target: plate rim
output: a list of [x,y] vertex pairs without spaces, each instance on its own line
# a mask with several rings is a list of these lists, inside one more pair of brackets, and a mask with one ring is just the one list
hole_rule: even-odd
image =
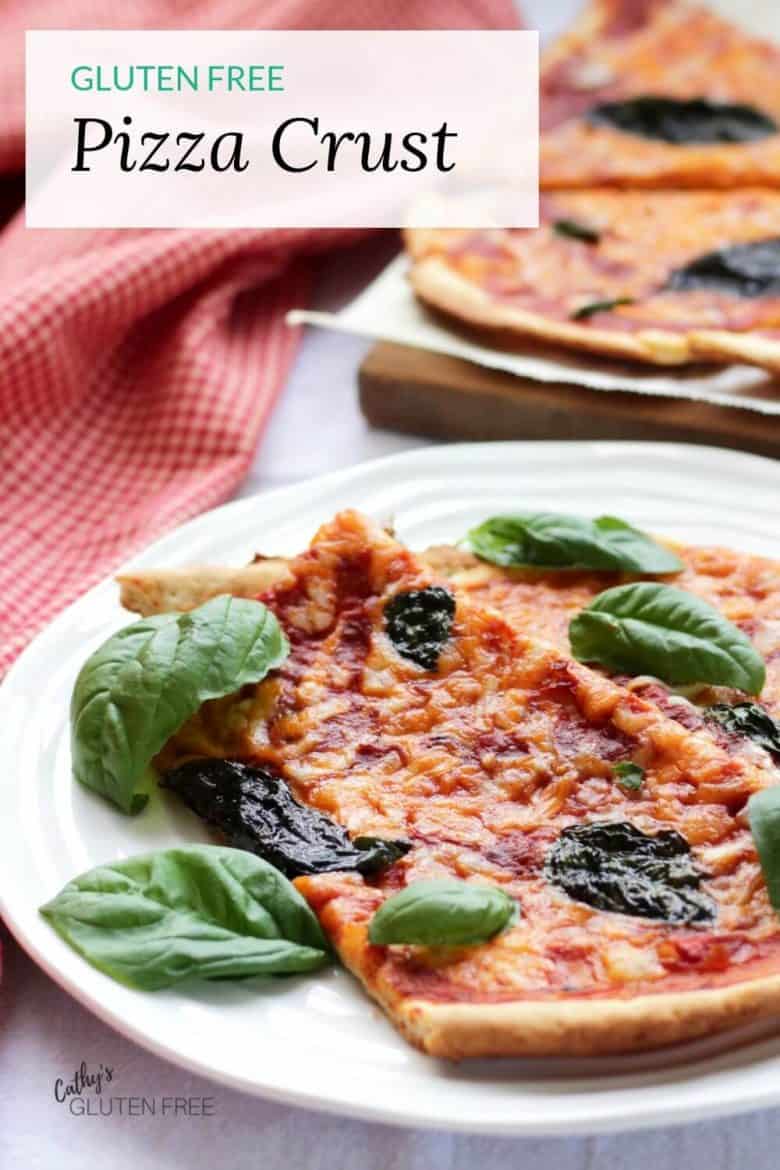
[[[445,1120],[426,1113],[424,1102],[420,1108],[344,1099],[343,1091],[322,1093],[233,1074],[161,1041],[80,986],[77,980],[29,937],[5,890],[13,890],[13,875],[6,868],[0,848],[0,915],[13,938],[41,969],[80,1004],[117,1032],[170,1063],[232,1088],[284,1104],[362,1120],[408,1127],[498,1136],[572,1136],[629,1131],[738,1114],[780,1105],[780,1081],[760,1091],[747,1079],[724,1094],[708,1093],[706,1100],[687,1101],[672,1094],[663,1102],[641,1101],[642,1085],[635,1088],[632,1105],[598,1117],[568,1116],[565,1108],[557,1117],[511,1119],[464,1120],[452,1115]],[[18,657],[0,685],[0,756],[13,748],[13,737],[5,735],[2,715],[12,696],[17,676],[21,677],[44,641],[72,623],[74,612],[87,604],[90,597],[115,587],[114,576],[166,556],[167,545],[186,537],[219,516],[235,515],[251,509],[259,500],[279,502],[386,468],[396,468],[428,458],[435,462],[465,455],[532,450],[603,453],[618,452],[682,456],[685,461],[696,455],[706,462],[716,458],[735,465],[758,467],[776,476],[780,487],[780,462],[742,451],[708,445],[620,440],[512,440],[497,442],[441,444],[420,447],[361,462],[339,470],[235,499],[195,516],[141,548],[111,573],[75,599],[38,633]],[[370,1010],[372,1001],[366,997],[366,1009]],[[574,1079],[594,1080],[595,1076]]]

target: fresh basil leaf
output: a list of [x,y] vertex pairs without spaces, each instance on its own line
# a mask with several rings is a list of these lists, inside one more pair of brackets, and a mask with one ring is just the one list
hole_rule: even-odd
[[586,319],[596,314],[610,311],[618,307],[635,303],[635,298],[624,296],[612,299],[599,300],[592,302],[586,303],[570,314],[571,320],[581,320]]
[[747,804],[748,819],[772,906],[780,914],[780,784],[762,790],[753,794]]
[[575,239],[587,243],[593,244],[598,242],[600,238],[599,232],[585,224],[569,219],[561,219],[553,222],[552,227],[554,232],[561,236]]
[[644,780],[645,774],[644,769],[640,766],[632,762],[622,762],[614,765],[613,772],[617,782],[622,788],[633,791],[640,789]]
[[40,911],[63,939],[94,966],[124,984],[147,991],[167,987],[191,977],[218,979],[315,971],[329,961],[328,945],[315,916],[299,892],[272,866],[249,853],[221,846],[189,845],[138,856],[92,869],[70,882]]
[[376,945],[409,944],[428,946],[477,944],[488,940],[506,927],[517,913],[516,903],[500,888],[452,879],[432,879],[414,882],[385,901],[371,919],[368,933],[369,941]]
[[570,643],[575,657],[584,662],[597,662],[613,670],[636,674],[651,674],[672,685],[703,683],[732,687],[750,694],[759,694],[765,682],[765,664],[750,641],[740,630],[704,601],[683,590],[662,583],[640,582],[615,587],[600,594],[571,621],[569,628]]
[[707,717],[713,719],[731,733],[749,738],[771,754],[780,757],[780,723],[772,717],[766,709],[755,703],[744,702],[732,705],[726,704],[717,704],[709,707],[703,712]]
[[678,557],[643,533],[616,517],[602,516],[592,520],[573,515],[543,512],[494,516],[468,532],[468,542],[473,552],[482,559],[503,566],[597,570],[660,574],[676,572],[684,567]]
[[274,616],[261,602],[220,596],[187,613],[161,614],[138,621],[114,634],[88,659],[77,678],[71,702],[71,737],[73,768],[76,779],[114,802],[126,812],[138,812],[148,798],[137,791],[139,780],[163,745],[205,701],[231,694],[245,684],[257,682],[287,657],[288,643]]

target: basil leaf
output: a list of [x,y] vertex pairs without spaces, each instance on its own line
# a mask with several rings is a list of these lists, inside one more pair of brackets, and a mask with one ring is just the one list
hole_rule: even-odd
[[71,737],[73,768],[76,779],[114,802],[126,812],[138,812],[149,799],[136,789],[152,758],[204,701],[228,695],[248,683],[258,682],[287,657],[288,643],[273,614],[259,602],[220,596],[187,613],[160,614],[138,621],[114,634],[88,659],[77,678],[71,702]]
[[748,819],[760,861],[771,904],[776,911],[780,914],[780,785],[764,789],[752,795],[747,804]]
[[678,145],[688,145],[694,143],[740,143],[756,141],[777,133],[779,128],[770,116],[747,104],[718,102],[699,97],[681,99],[652,95],[644,95],[597,105],[586,114],[587,121],[595,125],[604,125],[623,132]]
[[704,289],[744,297],[768,296],[780,292],[780,238],[775,237],[748,243],[727,246],[700,256],[682,267],[672,271],[664,288],[671,291],[683,291]]
[[299,973],[318,969],[329,961],[328,945],[313,912],[295,888],[273,867],[251,854],[222,846],[192,845],[141,855],[93,869],[71,881],[40,911],[62,938],[91,964],[121,983],[144,990],[163,989],[187,978],[224,979],[260,975]]
[[614,765],[613,772],[617,783],[623,788],[629,790],[639,790],[644,780],[645,773],[642,767],[632,762],[622,762]]
[[635,303],[635,298],[625,296],[612,299],[599,300],[585,304],[570,314],[571,320],[581,320],[586,319],[596,314],[610,311],[618,307]]
[[706,709],[704,713],[707,717],[713,719],[731,733],[749,738],[771,754],[780,757],[780,722],[776,721],[761,705],[745,702],[732,705],[724,704],[716,704]]
[[440,654],[449,639],[455,613],[455,598],[448,590],[438,586],[429,586],[423,589],[397,593],[385,606],[385,627],[389,637],[399,654],[427,670],[436,670]]
[[385,901],[371,919],[368,932],[369,941],[374,945],[411,944],[427,946],[477,944],[488,940],[506,927],[517,913],[516,903],[502,889],[454,879],[433,879],[414,882]]
[[683,564],[674,554],[622,520],[611,516],[602,516],[592,520],[573,515],[543,512],[493,516],[467,534],[470,547],[477,556],[498,565],[548,568],[614,570],[642,573],[670,573],[683,569]]
[[368,876],[386,869],[412,848],[410,841],[363,836],[352,840],[343,827],[318,810],[298,802],[284,779],[269,769],[231,760],[203,758],[190,760],[165,774],[162,785],[178,794],[187,806],[220,832],[227,844],[261,856],[288,877],[338,871],[355,871]]
[[575,239],[587,243],[597,243],[600,238],[599,232],[585,224],[569,219],[561,219],[553,222],[552,227],[554,232],[561,236]]
[[599,663],[613,670],[636,674],[651,674],[672,685],[700,683],[733,687],[751,694],[759,694],[765,682],[765,664],[750,641],[740,630],[704,601],[681,589],[655,582],[640,582],[615,587],[600,594],[570,622],[569,635],[573,653],[579,661]]
[[716,904],[700,887],[706,875],[700,870],[692,856],[688,842],[676,830],[663,830],[651,836],[627,822],[592,822],[568,827],[561,832],[545,861],[545,873],[548,881],[574,899],[596,909],[643,918],[658,919],[679,925],[711,922],[716,916]]

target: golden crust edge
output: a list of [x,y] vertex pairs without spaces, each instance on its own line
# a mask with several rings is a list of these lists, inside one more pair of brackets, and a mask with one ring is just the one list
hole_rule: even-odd
[[279,558],[268,558],[240,568],[211,565],[203,565],[177,569],[156,569],[132,571],[116,576],[120,591],[120,602],[124,608],[144,616],[166,612],[190,610],[212,598],[224,594],[237,597],[254,598],[285,579],[289,574],[287,561]]
[[732,332],[724,330],[698,330],[690,333],[689,338],[693,351],[701,357],[710,360],[740,362],[765,368],[775,373],[780,372],[780,338],[776,339],[766,337],[759,332]]
[[[540,339],[546,343],[659,365],[679,365],[702,359],[703,354],[694,352],[686,335],[659,330],[641,330],[629,335],[582,327],[575,322],[565,323],[497,302],[471,282],[455,273],[439,258],[427,256],[414,263],[410,271],[410,282],[417,296],[426,303],[468,323],[495,330],[505,329],[515,333]],[[420,254],[420,241],[411,238],[411,255]]]
[[749,144],[735,144],[735,154],[724,160],[716,145],[698,147],[695,154],[681,156],[670,152],[685,149],[666,143],[656,143],[650,163],[638,158],[627,157],[623,165],[610,171],[607,166],[587,166],[588,160],[578,164],[574,147],[608,153],[614,158],[620,148],[621,133],[604,126],[586,126],[582,123],[567,122],[543,132],[540,141],[540,191],[554,193],[581,193],[594,189],[652,194],[672,190],[694,193],[704,190],[733,195],[747,189],[760,188],[775,193],[780,185],[777,169],[777,148],[764,159],[750,152]]
[[780,975],[772,975],[726,988],[638,996],[628,1000],[592,1000],[568,1003],[531,1001],[496,1004],[451,1004],[412,999],[382,1006],[412,1044],[432,1056],[453,1060],[472,1057],[519,1056],[596,1056],[649,1051],[721,1033],[780,1015]]

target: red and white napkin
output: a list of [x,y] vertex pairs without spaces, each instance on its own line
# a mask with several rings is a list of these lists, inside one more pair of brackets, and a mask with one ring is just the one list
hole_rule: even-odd
[[[344,244],[354,232],[255,230],[46,231],[26,229],[21,210],[0,231],[0,673],[55,613],[134,551],[187,518],[226,499],[242,480],[294,354],[299,336],[283,324],[287,309],[305,303],[315,253]],[[447,0],[353,3],[342,0],[271,0],[262,4],[236,0],[138,0],[112,9],[121,27],[180,28],[449,28],[516,27],[516,9],[510,0]],[[105,0],[6,0],[0,9],[0,185],[22,171],[24,151],[23,61],[25,28],[107,27]]]

